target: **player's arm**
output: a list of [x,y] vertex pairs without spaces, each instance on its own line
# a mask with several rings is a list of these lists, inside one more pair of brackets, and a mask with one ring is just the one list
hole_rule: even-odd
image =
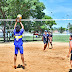
[[22,28],[23,30],[24,28],[24,27],[21,21],[20,24]]
[[69,40],[71,40],[71,36],[70,35]]
[[71,52],[71,48],[69,48],[69,53],[68,54],[72,53]]
[[52,37],[49,38],[52,40]]
[[17,24],[17,18],[14,26],[14,30]]
[[[71,52],[71,48],[69,46],[69,51],[67,56],[68,58]],[[71,40],[71,37],[69,37],[69,40]],[[70,41],[69,42],[70,44]]]
[[69,51],[67,56],[68,58],[71,52],[71,48],[69,46]]
[[50,37],[48,37],[49,39],[50,41]]
[[43,40],[43,35],[42,37],[42,42]]
[[19,19],[19,22],[22,28],[20,31],[21,36],[22,35],[24,31],[24,27],[21,21]]

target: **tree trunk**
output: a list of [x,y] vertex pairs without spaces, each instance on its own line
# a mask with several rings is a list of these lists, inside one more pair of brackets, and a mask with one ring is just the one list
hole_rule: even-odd
[[[4,39],[4,43],[5,41],[5,32],[6,22],[4,20],[4,33],[3,31]],[[5,11],[4,13],[0,7],[0,10],[3,16],[3,19],[5,19]]]

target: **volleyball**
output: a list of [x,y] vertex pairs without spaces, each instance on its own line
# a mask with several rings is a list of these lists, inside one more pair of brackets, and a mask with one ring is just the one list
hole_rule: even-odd
[[17,18],[22,19],[22,15],[20,13],[19,15],[18,13]]

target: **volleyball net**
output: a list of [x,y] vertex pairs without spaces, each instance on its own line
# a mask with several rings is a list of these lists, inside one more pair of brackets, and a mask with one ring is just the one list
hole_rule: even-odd
[[[41,41],[42,40],[42,36],[44,32],[44,30],[46,30],[50,31],[53,35],[53,41],[62,41],[66,42],[64,41],[68,42],[69,40],[69,36],[72,32],[71,28],[72,30],[72,23],[71,25],[72,19],[21,19],[21,23],[22,22],[24,26],[24,30],[25,30],[23,34],[23,41]],[[16,19],[0,19],[0,41],[7,42],[14,41],[14,33],[13,35],[14,26]],[[18,25],[20,25],[19,22]]]

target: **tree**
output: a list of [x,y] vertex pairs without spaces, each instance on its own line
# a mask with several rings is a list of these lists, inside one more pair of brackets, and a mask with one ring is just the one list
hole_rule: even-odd
[[[55,26],[56,24],[56,22],[54,21],[45,21],[45,23],[48,27],[49,25],[50,30],[54,24]],[[42,18],[45,19],[53,19],[49,16],[46,15]]]
[[71,23],[68,23],[67,27],[68,29],[71,25]]
[[45,5],[41,2],[38,0],[1,0],[0,3],[0,9],[1,15],[0,13],[1,18],[5,18],[3,19],[7,18],[12,19],[12,18],[16,18],[18,14],[22,14],[23,18],[26,19],[30,17],[31,16],[34,18],[38,18],[36,19],[44,17],[45,13],[42,11],[45,9]]
[[72,32],[72,26],[70,26],[69,31],[71,34]]
[[[17,17],[18,14],[21,14],[23,19],[29,19],[31,15],[31,17],[38,19],[40,18],[41,19],[42,17],[44,17],[45,13],[43,11],[45,9],[45,5],[41,2],[39,0],[0,0],[0,17],[1,19],[6,19],[9,18],[9,19],[12,19],[12,18],[15,19]],[[27,23],[27,22],[24,22],[24,25],[25,25],[25,29],[27,31],[31,29],[31,25],[30,24],[31,24],[31,22],[29,22]],[[4,25],[4,41],[5,41],[5,26],[6,26],[6,22],[1,22],[1,26],[3,24]],[[7,27],[7,30],[8,28],[12,28],[12,27],[10,27],[11,26],[11,24],[9,24],[9,22],[7,22],[7,26],[9,26],[9,27]],[[12,25],[14,26],[14,21]],[[26,24],[25,24],[26,23]],[[29,23],[30,23],[30,24]],[[8,24],[9,24],[9,25]]]
[[61,27],[57,30],[61,33],[63,33],[65,30],[65,28]]
[[[41,2],[38,0],[1,0],[0,5],[0,15],[1,17],[0,18],[7,19],[7,18],[11,19],[15,19],[19,13],[20,14],[21,14],[23,19],[29,19],[31,17],[38,19],[42,19],[44,17],[45,13],[42,11],[45,9],[45,5]],[[25,22],[24,23],[26,23],[27,27],[29,25],[30,28],[30,25]],[[24,24],[24,25],[25,25],[26,24]]]
[[[8,6],[7,8],[8,5],[6,0],[0,0],[0,14],[1,18],[5,19],[6,17],[6,12],[7,14]],[[5,32],[6,22],[3,22],[4,26],[4,32],[3,30],[4,39],[4,43],[5,41]]]
[[[41,31],[43,34],[44,30],[49,30],[49,29],[53,30],[52,26],[57,24],[56,23],[55,21],[35,21],[37,22],[33,22],[33,27],[34,31]],[[49,16],[45,15],[42,19],[53,19]]]
[[70,33],[72,33],[72,24],[70,23],[68,23],[67,27]]
[[[3,19],[7,19],[7,18],[11,19],[15,19],[19,13],[20,14],[21,14],[23,19],[30,19],[31,17],[35,19],[53,19],[49,16],[45,15],[46,14],[42,11],[45,9],[45,5],[41,2],[38,0],[1,0],[0,5],[0,17]],[[36,22],[32,21],[25,21],[23,22],[22,22],[25,27],[25,30],[31,32],[31,30],[38,31],[42,31],[42,33],[45,29],[49,30],[49,28],[52,29],[52,26],[57,24],[56,23],[55,21],[34,21]],[[7,29],[12,29],[14,25],[14,24],[13,20],[12,22],[4,22],[6,23],[1,22],[1,25],[7,26]],[[5,28],[4,26],[4,30],[5,31]],[[6,33],[4,32],[4,34]]]

